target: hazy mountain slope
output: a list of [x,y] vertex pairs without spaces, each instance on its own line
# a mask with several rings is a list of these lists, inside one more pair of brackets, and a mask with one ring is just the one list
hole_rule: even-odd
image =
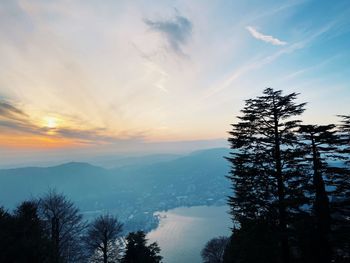
[[99,157],[92,159],[87,159],[86,163],[87,162],[91,163],[95,165],[103,167],[109,169],[118,168],[133,165],[149,165],[162,162],[165,162],[177,159],[177,158],[181,157],[181,155],[175,154],[151,154],[151,155],[129,156],[105,156]]
[[223,198],[228,189],[228,180],[224,177],[228,171],[228,164],[223,157],[228,155],[228,149],[220,148],[200,151],[173,160],[150,164],[144,164],[138,159],[135,164],[110,170],[84,163],[69,163],[53,167],[41,168],[32,167],[15,169],[0,170],[0,205],[12,207],[24,199],[38,196],[52,188],[63,192],[75,201],[85,210],[109,209],[127,205],[144,207],[150,210],[177,206],[182,204],[189,205],[193,203],[202,204],[205,200]]
[[45,168],[39,167],[34,167],[0,170],[0,202],[7,206],[12,206],[26,198],[35,197],[51,189],[55,189],[63,192],[77,201],[82,196],[96,195],[102,193],[108,183],[108,170],[85,163],[68,163],[66,164]]
[[222,157],[228,155],[228,149],[220,148],[195,152],[187,156],[182,157],[175,160],[149,165],[134,165],[112,170],[111,172],[122,178],[122,184],[132,185],[136,188],[134,190],[149,189],[156,187],[161,187],[165,190],[171,186],[182,193],[190,186],[197,188],[204,186],[211,187],[217,184],[226,184],[228,180],[223,176],[228,174],[228,162]]

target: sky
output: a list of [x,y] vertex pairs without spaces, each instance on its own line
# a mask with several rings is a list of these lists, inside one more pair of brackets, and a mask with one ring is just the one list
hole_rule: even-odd
[[227,132],[244,104],[244,100],[260,95],[264,88],[269,87],[287,92],[298,92],[300,102],[308,102],[307,109],[302,118],[307,123],[328,123],[337,121],[336,114],[350,114],[350,2],[346,0],[329,1],[313,0],[274,1],[200,0],[189,1],[183,0],[104,0],[56,0],[1,0],[0,5],[0,158],[4,162],[28,158],[40,159],[58,155],[68,157],[75,154],[101,154],[122,152],[163,151],[221,146],[225,144]]

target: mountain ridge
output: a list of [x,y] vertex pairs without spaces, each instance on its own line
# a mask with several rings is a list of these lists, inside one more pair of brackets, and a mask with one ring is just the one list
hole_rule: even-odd
[[112,169],[107,169],[84,162],[70,162],[48,167],[36,167],[4,169],[0,170],[0,204],[12,209],[23,200],[40,197],[51,189],[64,193],[67,197],[76,202],[83,212],[94,215],[94,211],[114,211],[126,220],[132,215],[134,221],[131,225],[141,227],[152,221],[153,212],[184,206],[224,204],[229,190],[229,182],[224,176],[228,174],[229,166],[224,158],[230,150],[223,147],[201,151],[164,162],[149,164],[135,164]]

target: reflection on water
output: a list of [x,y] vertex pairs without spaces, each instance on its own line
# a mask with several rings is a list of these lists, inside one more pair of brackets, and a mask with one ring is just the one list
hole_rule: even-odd
[[160,224],[158,228],[148,234],[148,237],[151,242],[157,241],[162,250],[161,253],[164,258],[164,262],[171,263],[201,262],[200,252],[207,241],[214,237],[222,235],[227,236],[230,234],[230,230],[231,224],[230,217],[227,212],[228,208],[225,206],[197,206],[195,207],[182,207],[170,210],[166,212],[161,212],[157,213],[160,217]]

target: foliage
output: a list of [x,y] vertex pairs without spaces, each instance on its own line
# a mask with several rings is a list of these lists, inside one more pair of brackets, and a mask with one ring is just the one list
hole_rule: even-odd
[[341,167],[333,166],[328,160],[336,160],[341,157],[336,154],[338,138],[335,128],[335,125],[332,124],[328,125],[300,125],[299,132],[304,145],[305,153],[304,159],[309,164],[312,184],[310,195],[312,197],[313,201],[312,205],[315,218],[315,230],[313,234],[315,236],[314,240],[315,244],[314,253],[315,257],[314,262],[330,262],[332,253],[330,244],[331,224],[331,217],[329,193],[326,188],[327,184],[330,185],[331,179],[327,177],[329,175],[334,178],[343,170]]
[[248,220],[243,223],[239,229],[234,229],[231,238],[224,255],[224,263],[253,263],[257,262],[262,263],[275,263],[279,262],[280,256],[279,241],[278,230],[275,225],[263,220]]
[[280,90],[276,91],[270,88],[264,90],[263,95],[253,99],[246,100],[244,107],[241,111],[243,115],[238,117],[238,123],[232,124],[229,141],[233,150],[231,156],[227,158],[232,165],[230,176],[234,193],[229,199],[233,220],[241,225],[247,221],[256,220],[265,220],[278,228],[282,261],[289,262],[289,231],[288,226],[293,215],[299,212],[301,206],[306,202],[302,189],[306,177],[300,172],[304,169],[298,164],[297,160],[302,157],[302,152],[298,148],[298,142],[295,131],[300,122],[297,118],[304,110],[305,103],[298,104],[294,103],[298,94],[292,93],[284,96]]
[[305,104],[295,104],[298,93],[284,94],[269,88],[264,90],[263,95],[256,98],[247,100],[237,123],[233,124],[229,139],[232,151],[228,159],[231,164],[231,171],[228,177],[231,181],[233,192],[228,201],[235,226],[230,242],[225,252],[225,262],[313,262],[318,263],[343,262],[350,258],[350,171],[349,167],[350,139],[350,117],[342,115],[341,125],[302,125],[297,118],[304,110]]
[[155,242],[147,246],[147,241],[145,233],[142,231],[135,232],[130,232],[126,238],[126,244],[127,242],[125,254],[122,260],[122,263],[156,263],[161,262],[162,258],[159,254],[160,253],[160,249],[157,243]]
[[44,231],[43,225],[38,215],[37,204],[35,201],[24,201],[18,206],[13,214],[8,213],[2,208],[0,208],[0,245],[1,249],[0,256],[0,262],[48,262],[48,256],[50,253],[50,243]]
[[157,243],[147,245],[147,241],[145,233],[141,231],[130,233],[126,239],[127,243],[125,252],[124,254],[125,242],[122,236],[122,228],[123,224],[114,216],[107,214],[98,217],[87,225],[83,220],[78,208],[65,195],[51,191],[38,200],[30,201],[24,201],[11,213],[0,207],[0,262],[8,263],[21,262],[52,263],[87,262],[102,262],[106,263],[119,262],[129,262],[156,263],[161,262],[160,249]]

